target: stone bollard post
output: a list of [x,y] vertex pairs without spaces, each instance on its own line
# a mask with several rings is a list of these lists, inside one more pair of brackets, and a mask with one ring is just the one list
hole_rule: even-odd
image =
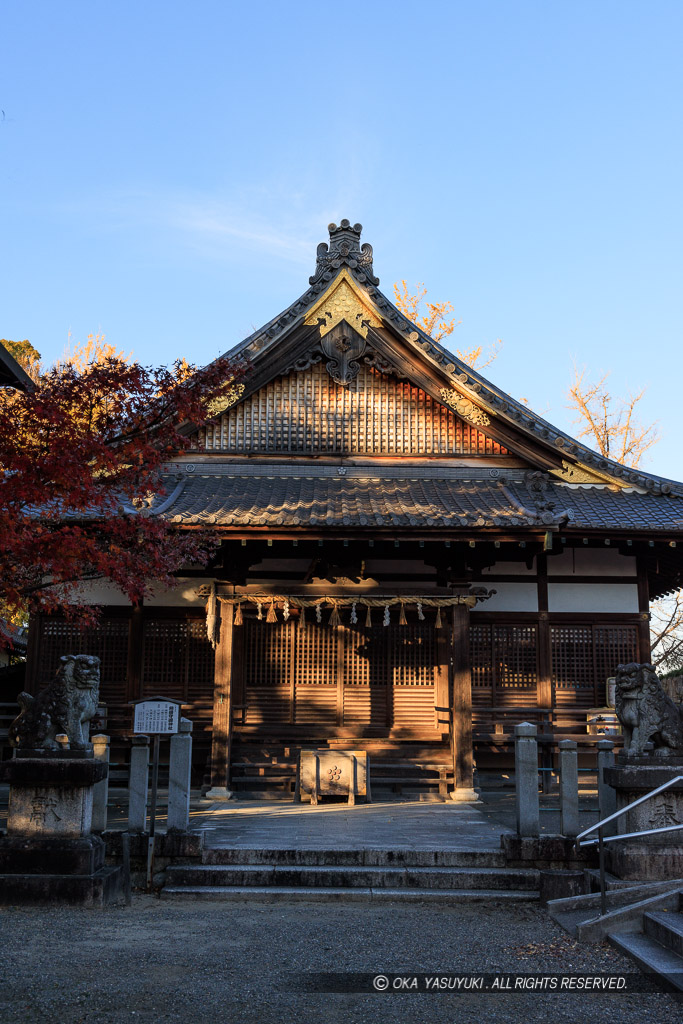
[[[597,764],[598,786],[599,818],[601,820],[616,812],[616,790],[605,781],[605,769],[613,768],[615,764],[614,743],[611,739],[598,740],[597,747]],[[617,822],[613,822],[604,829],[604,835],[611,835],[616,834]]]
[[[108,786],[108,770],[107,776],[99,782],[95,783],[93,791],[92,830],[98,832],[106,830],[107,820]],[[91,737],[94,759],[109,765],[109,753],[110,737],[103,734],[97,734]]]
[[570,740],[561,740],[559,745],[560,803],[560,830],[562,835],[572,838],[576,837],[579,832],[578,768],[577,742]]
[[128,831],[133,832],[146,832],[149,755],[149,737],[140,735],[132,737],[129,784]]
[[538,746],[536,738],[536,726],[529,723],[521,723],[515,727],[515,783],[517,832],[520,836],[535,837],[539,835],[538,751]]
[[179,725],[179,732],[170,738],[170,748],[168,802],[167,830],[187,831],[189,826],[190,783],[191,776],[192,734],[193,723],[189,719],[181,718]]

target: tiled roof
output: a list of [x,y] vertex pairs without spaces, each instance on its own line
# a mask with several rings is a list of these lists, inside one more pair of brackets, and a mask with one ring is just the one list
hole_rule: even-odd
[[306,471],[278,475],[274,467],[273,475],[231,474],[193,476],[184,479],[181,487],[167,482],[169,497],[158,508],[158,514],[175,523],[225,526],[294,527],[318,526],[341,527],[433,527],[464,528],[491,527],[514,528],[561,524],[573,528],[683,532],[683,499],[670,495],[655,495],[604,486],[571,486],[549,483],[540,489],[524,481],[381,477],[376,471],[365,476],[306,475]]
[[619,481],[653,493],[675,493],[683,497],[683,483],[661,477],[611,461],[556,427],[502,390],[433,339],[401,312],[378,288],[379,280],[374,274],[372,245],[360,243],[362,225],[343,220],[339,225],[329,224],[329,242],[318,246],[315,272],[309,280],[310,287],[286,309],[225,354],[237,360],[245,356],[256,364],[263,362],[273,366],[277,364],[278,343],[303,325],[307,315],[337,275],[344,269],[350,273],[387,325],[421,358],[440,368],[448,385],[476,407],[480,405],[503,423],[510,422],[538,444],[549,446],[571,464],[576,460]]

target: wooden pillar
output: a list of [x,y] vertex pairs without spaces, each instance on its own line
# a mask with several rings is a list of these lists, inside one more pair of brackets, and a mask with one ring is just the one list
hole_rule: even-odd
[[537,649],[538,653],[537,662],[537,705],[542,708],[553,708],[550,630],[548,608],[547,556],[543,553],[537,556],[537,586],[539,615],[537,633]]
[[[538,618],[537,633],[537,706],[544,709],[551,709],[549,714],[539,715],[538,731],[542,736],[552,734],[554,725],[553,716],[554,699],[552,677],[551,631],[549,619],[547,554],[543,552],[538,554],[536,559],[537,573]],[[547,742],[541,742],[541,761],[543,793],[550,791],[553,762],[551,745]]]
[[472,730],[472,692],[469,641],[469,607],[464,604],[453,605],[452,624],[452,667],[453,693],[451,738],[455,787],[451,795],[452,799],[459,802],[472,802],[478,799],[473,787],[473,772],[474,768]]
[[37,614],[31,614],[29,621],[26,668],[24,688],[34,696],[40,688],[39,671],[39,660],[42,622],[42,617]]
[[651,656],[651,646],[649,600],[649,587],[645,562],[644,558],[638,556],[637,563],[639,620],[638,625],[638,659],[640,663],[649,663]]
[[233,604],[221,601],[220,636],[216,650],[214,680],[213,718],[211,758],[211,787],[206,794],[209,799],[223,800],[230,799],[233,793],[229,790],[232,728],[232,696],[233,638]]
[[143,609],[142,604],[132,606],[129,628],[127,660],[127,677],[126,682],[127,700],[132,701],[143,697],[142,670],[143,626]]

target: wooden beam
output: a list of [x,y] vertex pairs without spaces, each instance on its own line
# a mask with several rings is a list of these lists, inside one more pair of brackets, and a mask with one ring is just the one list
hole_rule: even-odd
[[216,649],[214,681],[213,716],[211,758],[211,788],[205,796],[216,799],[229,799],[232,795],[229,788],[232,730],[232,695],[233,645],[233,604],[226,602],[220,602],[220,638]]
[[470,802],[477,799],[473,786],[473,772],[474,768],[472,734],[472,692],[469,641],[469,611],[466,605],[453,605],[452,614],[452,670],[453,692],[451,738],[455,787],[451,795],[455,801]]

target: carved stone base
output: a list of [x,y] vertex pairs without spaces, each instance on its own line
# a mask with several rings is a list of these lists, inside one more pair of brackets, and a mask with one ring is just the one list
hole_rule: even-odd
[[[610,843],[606,847],[609,869],[618,877],[626,879],[663,880],[683,876],[683,829]],[[679,765],[645,764],[632,762],[618,765],[605,771],[605,779],[616,791],[617,810],[623,808],[669,780],[683,773]],[[627,812],[618,822],[619,835],[683,824],[683,783],[678,783]]]
[[217,801],[227,801],[233,798],[233,792],[226,787],[213,787],[206,791],[203,798],[205,799]]
[[122,893],[122,872],[120,867],[104,867],[92,875],[76,875],[0,874],[0,906],[41,905],[49,905],[62,904],[86,907],[103,907],[119,901]]
[[627,840],[620,843],[609,844],[606,848],[608,852],[607,865],[610,872],[623,880],[664,881],[683,877],[683,846],[646,844]]
[[82,756],[27,756],[25,752],[9,761],[0,763],[0,780],[10,783],[7,835],[0,837],[0,905],[32,904],[37,905],[62,904],[96,907],[116,901],[121,895],[122,868],[105,866],[105,843],[90,833],[94,784],[107,776],[108,765]]
[[22,757],[0,763],[0,780],[9,782],[10,790],[7,826],[8,834],[38,837],[57,836],[77,838],[91,833],[93,785],[107,776],[107,764],[92,759],[54,757],[50,758]]
[[37,905],[64,904],[84,906],[103,906],[118,900],[121,895],[122,872],[120,867],[105,867],[105,843],[98,837],[91,835],[79,838],[14,836],[0,837],[0,905]]
[[480,797],[476,790],[473,789],[457,788],[450,793],[450,799],[455,802],[460,803],[476,803],[480,802]]

